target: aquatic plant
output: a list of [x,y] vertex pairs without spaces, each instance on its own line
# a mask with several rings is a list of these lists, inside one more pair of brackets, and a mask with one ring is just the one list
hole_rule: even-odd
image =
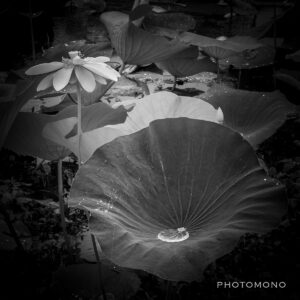
[[211,104],[216,108],[221,108],[224,115],[224,120],[223,125],[227,126],[232,129],[242,134],[243,137],[255,148],[264,141],[276,132],[277,129],[286,121],[288,117],[296,111],[295,106],[290,103],[283,94],[278,91],[268,92],[259,92],[242,90],[230,88],[223,85],[217,85],[208,90],[205,94],[201,94],[201,98]]
[[78,121],[78,160],[79,166],[82,162],[81,160],[80,147],[82,131],[81,124],[81,108],[82,104],[81,95],[81,87],[88,92],[93,92],[96,87],[96,82],[102,84],[106,84],[106,78],[116,82],[120,76],[120,74],[105,63],[111,60],[107,57],[90,57],[82,58],[80,51],[70,51],[69,54],[70,58],[62,58],[62,62],[57,62],[43,63],[32,67],[26,71],[26,75],[38,75],[50,73],[41,81],[37,87],[38,91],[47,89],[53,85],[55,90],[59,91],[67,86],[68,84],[75,85],[77,93]]
[[198,47],[192,46],[176,54],[165,60],[161,61],[158,61],[154,64],[160,69],[168,71],[172,75],[174,76],[174,90],[176,83],[176,78],[181,77],[190,76],[202,72],[217,72],[216,64],[211,61],[207,56],[199,56],[199,52]]
[[125,267],[144,270],[167,280],[180,281],[200,281],[204,270],[208,264],[232,250],[236,244],[240,236],[247,232],[265,233],[278,224],[286,209],[284,188],[276,181],[269,178],[259,164],[255,153],[249,143],[242,138],[240,134],[214,122],[184,118],[165,118],[151,122],[146,128],[127,135],[121,136],[97,149],[91,158],[81,167],[74,180],[70,194],[70,205],[87,209],[91,214],[89,221],[89,228],[97,238],[106,257],[116,264]]
[[[52,161],[62,159],[71,153],[71,150],[67,148],[63,143],[59,142],[67,136],[76,136],[77,128],[77,105],[72,105],[67,107],[55,115],[51,115],[39,113],[19,112],[11,127],[4,144],[4,148],[11,150],[20,155],[26,155]],[[121,107],[114,109],[108,105],[103,103],[97,103],[82,108],[82,131],[84,132],[105,126],[105,125],[121,123],[126,119],[127,114],[126,110]],[[65,123],[64,128],[64,133],[60,132],[52,131],[52,136],[56,137],[55,141],[51,140],[43,135],[43,131],[46,126],[55,122],[62,121],[71,118],[74,122]]]
[[148,64],[163,60],[187,48],[186,44],[176,41],[170,41],[165,38],[150,33],[134,25],[129,15],[119,12],[105,12],[100,17],[100,19],[107,28],[111,42],[118,55],[119,55],[124,63],[140,65]]
[[[131,101],[129,106],[134,105],[133,109],[127,113],[127,117],[124,123],[119,122],[119,124],[113,125],[107,125],[103,127],[97,126],[88,130],[82,134],[81,153],[83,162],[87,161],[92,155],[96,149],[118,137],[126,134],[130,134],[149,126],[149,123],[156,119],[184,117],[206,120],[214,122],[223,122],[223,115],[221,110],[216,109],[211,105],[204,101],[190,97],[180,97],[175,94],[168,92],[158,92],[135,101]],[[77,121],[75,118],[68,118],[47,124],[44,129],[44,136],[54,142],[66,147],[77,154],[77,137],[69,134],[71,129],[73,128]],[[120,106],[127,106],[126,102],[121,102]],[[115,114],[118,119],[120,115],[116,112]],[[97,120],[97,114],[93,118]]]

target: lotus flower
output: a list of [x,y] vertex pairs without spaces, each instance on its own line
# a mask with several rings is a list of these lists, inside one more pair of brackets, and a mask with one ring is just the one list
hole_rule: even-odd
[[71,188],[69,204],[89,210],[92,214],[89,223],[90,229],[97,238],[106,257],[119,266],[144,270],[167,280],[180,281],[201,280],[202,274],[207,265],[232,250],[242,235],[247,232],[263,233],[278,225],[286,209],[284,188],[277,182],[268,178],[259,164],[255,153],[250,145],[239,134],[224,126],[211,122],[186,118],[169,118],[152,121],[146,128],[129,135],[122,136],[99,148],[78,172]]
[[57,62],[43,63],[32,67],[26,71],[26,75],[37,75],[49,73],[39,84],[37,88],[38,91],[45,90],[53,85],[55,90],[59,91],[66,87],[68,83],[74,84],[78,81],[84,90],[91,93],[96,87],[96,82],[102,84],[106,84],[106,79],[117,81],[120,74],[105,63],[111,60],[107,57],[100,56],[95,58],[91,57],[82,58],[80,51],[70,51],[69,54],[70,58],[63,58],[61,62]]

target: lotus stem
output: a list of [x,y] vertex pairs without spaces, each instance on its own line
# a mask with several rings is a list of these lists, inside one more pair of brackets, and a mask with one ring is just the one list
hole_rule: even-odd
[[217,70],[217,81],[219,84],[220,80],[220,71],[219,60],[220,59],[216,58]]
[[81,91],[80,86],[81,85],[77,84],[77,120],[77,126],[78,144],[78,165],[79,169],[82,163],[81,152],[81,148],[82,130],[82,110]]
[[103,300],[107,300],[106,294],[103,283],[102,272],[102,268],[100,260],[99,255],[97,248],[95,236],[92,234],[91,233],[91,237],[94,251],[97,263],[99,279],[99,285],[101,292],[103,296]]
[[166,287],[166,293],[165,300],[170,300],[170,297],[169,297],[171,285],[170,281],[168,281],[165,283]]
[[70,250],[71,250],[69,237],[67,233],[65,217],[65,206],[63,194],[63,180],[62,173],[63,175],[62,165],[62,161],[63,160],[59,159],[57,164],[57,168],[58,188],[58,192],[59,204],[61,220],[61,224],[63,232],[64,238],[65,238],[66,246],[70,254]]
[[242,75],[242,70],[240,67],[238,75],[238,84],[237,88],[239,89],[240,87]]
[[176,86],[177,76],[174,76],[174,80],[173,85],[171,89],[173,92],[175,90]]

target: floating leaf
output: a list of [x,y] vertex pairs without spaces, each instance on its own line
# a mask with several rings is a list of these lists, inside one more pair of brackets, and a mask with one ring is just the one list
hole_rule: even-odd
[[205,57],[198,59],[198,54],[199,52],[197,47],[190,47],[184,50],[172,57],[166,60],[157,62],[155,63],[160,69],[168,71],[172,75],[180,77],[190,76],[202,72],[216,72],[217,70],[216,64],[211,61],[208,57]]
[[274,62],[275,55],[275,51],[273,47],[263,46],[265,47],[260,47],[256,49],[251,50],[247,50],[237,54],[229,57],[225,59],[219,60],[220,65],[224,66],[228,66],[232,65],[234,67],[238,69],[252,69],[265,66],[272,65]]
[[107,28],[113,46],[117,53],[122,59],[124,63],[136,65],[144,65],[163,60],[186,48],[187,46],[177,41],[170,41],[164,38],[152,34],[137,27],[130,22],[128,15],[120,12],[104,12],[100,18],[101,20]]
[[271,92],[257,92],[233,89],[223,86],[216,86],[207,91],[206,94],[201,94],[201,99],[205,100],[216,108],[220,106],[224,114],[224,125],[225,125],[241,133],[244,138],[254,147],[256,147],[270,136],[274,134],[277,129],[284,123],[287,118],[288,114],[295,112],[295,107],[286,99],[284,95],[277,91]]
[[132,134],[120,137],[98,149],[88,161],[81,167],[74,180],[70,194],[70,204],[87,209],[92,213],[89,222],[90,229],[97,238],[106,257],[116,264],[125,267],[144,270],[167,280],[180,281],[199,281],[207,265],[232,250],[241,236],[246,232],[264,233],[279,224],[280,220],[286,209],[284,188],[275,181],[268,178],[259,164],[255,153],[250,145],[237,133],[221,125],[210,122],[185,118],[153,120],[148,127]]
[[206,54],[216,59],[222,59],[227,58],[238,53],[248,50],[252,50],[257,49],[257,48],[262,46],[262,44],[258,43],[257,40],[251,37],[238,36],[234,36],[236,37],[229,38],[223,41],[217,40],[215,40],[219,42],[215,43],[211,43],[209,41],[207,45],[202,46],[198,45]]

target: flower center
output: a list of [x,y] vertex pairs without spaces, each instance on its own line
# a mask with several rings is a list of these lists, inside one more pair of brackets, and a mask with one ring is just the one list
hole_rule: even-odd
[[157,238],[165,242],[180,242],[185,240],[189,238],[189,234],[185,227],[181,227],[180,228],[174,229],[165,229],[158,233]]

